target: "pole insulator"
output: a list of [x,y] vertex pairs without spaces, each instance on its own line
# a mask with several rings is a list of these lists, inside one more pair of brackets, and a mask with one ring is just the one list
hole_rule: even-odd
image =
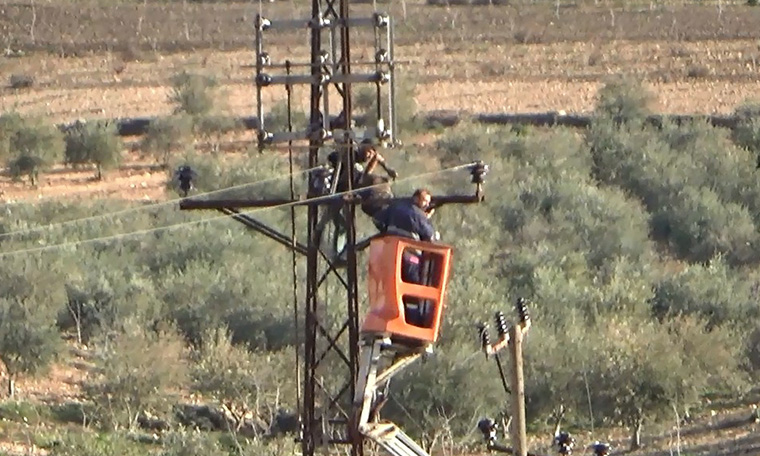
[[520,324],[524,326],[530,322],[530,316],[527,307],[527,302],[525,298],[519,297],[516,302],[516,309],[520,320]]
[[498,334],[502,340],[508,333],[508,326],[504,315],[501,311],[497,311],[495,315],[495,321]]
[[485,353],[488,354],[488,349],[491,344],[490,335],[487,327],[485,323],[482,323],[478,325],[479,336],[481,340],[481,346]]

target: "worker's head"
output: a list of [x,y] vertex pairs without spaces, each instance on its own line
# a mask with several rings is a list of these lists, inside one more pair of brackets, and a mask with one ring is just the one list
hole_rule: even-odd
[[430,191],[424,188],[420,188],[415,191],[412,198],[414,204],[423,210],[427,210],[430,205],[432,197]]
[[358,158],[360,162],[365,162],[371,159],[374,155],[376,153],[376,149],[371,138],[366,138],[359,144],[358,151]]

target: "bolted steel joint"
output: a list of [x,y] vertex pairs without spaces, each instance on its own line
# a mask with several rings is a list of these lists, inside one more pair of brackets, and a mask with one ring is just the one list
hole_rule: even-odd
[[313,129],[309,135],[310,140],[326,141],[332,138],[332,133],[324,128],[321,127]]
[[255,25],[259,31],[264,31],[271,27],[271,21],[267,19],[260,15],[257,15],[255,21]]
[[310,27],[314,28],[318,28],[322,29],[330,26],[332,21],[328,18],[326,18],[320,14],[319,16],[313,19],[309,22]]
[[383,71],[379,71],[376,75],[376,82],[380,83],[381,84],[386,84],[391,81],[390,80],[390,74],[387,72]]
[[270,132],[264,131],[266,130],[262,130],[258,132],[258,139],[259,143],[264,144],[271,144],[274,138],[274,135]]
[[388,51],[384,49],[381,49],[377,51],[375,55],[375,59],[376,63],[382,63],[387,62],[391,59],[390,58]]
[[389,25],[390,19],[389,15],[385,13],[375,13],[374,18],[375,22],[375,26],[381,28],[387,27]]
[[261,66],[267,66],[271,65],[271,59],[270,55],[266,52],[262,52],[258,57],[258,61]]
[[258,86],[265,87],[271,84],[272,82],[272,77],[269,75],[265,73],[259,73],[256,78],[256,82]]

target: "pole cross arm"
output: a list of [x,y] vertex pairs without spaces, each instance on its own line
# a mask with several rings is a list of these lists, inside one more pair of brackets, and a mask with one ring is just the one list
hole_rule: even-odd
[[[289,205],[296,206],[324,205],[333,204],[338,198],[356,204],[360,204],[367,201],[360,198],[342,198],[346,195],[336,195],[331,197],[322,197],[311,199],[230,199],[207,200],[187,198],[180,201],[179,206],[181,210],[200,210],[234,208],[240,209],[249,208],[262,208]],[[439,207],[446,204],[472,204],[484,201],[483,194],[479,195],[448,195],[432,196],[431,203],[431,207]],[[409,197],[397,197],[386,200],[390,202],[409,201]],[[357,193],[364,189],[357,189]]]

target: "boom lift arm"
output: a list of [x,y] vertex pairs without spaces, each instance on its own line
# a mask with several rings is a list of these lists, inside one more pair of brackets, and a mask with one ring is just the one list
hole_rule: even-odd
[[[369,309],[360,329],[360,347],[358,372],[353,396],[351,429],[356,439],[368,439],[375,442],[393,456],[429,456],[425,450],[393,423],[379,420],[379,411],[387,399],[385,392],[392,377],[421,357],[432,352],[433,344],[438,340],[445,300],[453,248],[447,245],[421,241],[395,235],[381,234],[365,241],[361,248],[369,247],[368,295]],[[484,177],[489,167],[479,160],[471,166],[472,181],[476,186],[475,198],[482,201]],[[406,274],[410,255],[418,260],[419,277]],[[434,196],[433,203],[437,206],[450,202],[458,202],[456,196],[438,200]]]

